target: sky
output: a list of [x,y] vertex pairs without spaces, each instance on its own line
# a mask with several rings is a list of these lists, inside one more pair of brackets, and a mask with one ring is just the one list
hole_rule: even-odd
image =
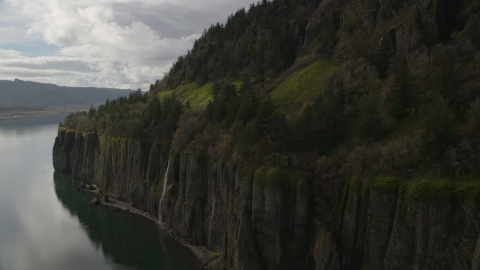
[[248,8],[253,0],[66,0],[0,0],[0,80],[12,80],[17,79],[71,86],[90,86],[148,90],[149,85],[162,78],[164,73],[168,71],[175,60],[193,47],[193,42],[200,36],[204,29],[217,22],[224,23],[230,14],[243,7]]

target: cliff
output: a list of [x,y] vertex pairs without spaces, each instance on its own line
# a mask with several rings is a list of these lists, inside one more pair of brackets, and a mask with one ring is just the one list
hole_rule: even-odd
[[[283,168],[261,168],[254,172],[205,158],[182,153],[168,153],[153,145],[90,134],[60,130],[54,146],[53,157],[55,170],[71,173],[75,179],[96,184],[104,191],[158,216],[182,238],[204,245],[221,254],[220,261],[227,269],[474,269],[479,267],[480,246],[479,229],[480,184],[473,182],[452,182],[439,179],[404,180],[395,178],[359,179],[339,179],[335,177],[317,179],[304,172]],[[165,191],[160,210],[159,205],[165,186]]]
[[[54,145],[53,158],[55,170],[72,174],[75,179],[96,184],[105,192],[155,215],[183,239],[204,245],[220,255],[217,265],[230,269],[480,269],[480,182],[459,179],[478,176],[480,168],[478,131],[480,127],[480,97],[478,90],[479,34],[479,0],[456,2],[441,0],[365,0],[359,1],[275,0],[253,5],[248,12],[240,10],[223,25],[217,24],[204,33],[185,57],[180,57],[163,80],[152,86],[147,96],[140,93],[104,105],[86,115],[71,115],[62,125]],[[457,176],[455,181],[442,179],[441,175]]]
[[[161,216],[165,224],[173,229],[184,239],[207,246],[213,250],[221,251],[223,261],[228,268],[247,269],[279,269],[283,268],[290,269],[307,265],[306,255],[310,239],[307,238],[309,229],[309,196],[308,181],[304,173],[277,168],[265,168],[254,173],[203,158],[181,153],[162,152],[156,145],[143,145],[138,142],[110,138],[91,133],[78,133],[59,129],[59,134],[55,141],[53,156],[54,167],[58,171],[69,173],[77,180],[96,184],[105,192],[153,214]],[[165,192],[161,209],[158,208],[165,188]]]

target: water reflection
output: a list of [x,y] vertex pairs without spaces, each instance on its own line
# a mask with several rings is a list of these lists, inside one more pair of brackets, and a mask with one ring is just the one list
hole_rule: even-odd
[[197,261],[189,250],[175,242],[166,235],[157,232],[156,224],[146,219],[123,212],[115,212],[111,209],[103,207],[94,207],[89,204],[91,195],[75,192],[75,184],[68,180],[68,176],[54,173],[52,166],[52,148],[57,132],[58,124],[65,116],[55,115],[26,119],[0,120],[0,270],[32,269],[36,270],[69,269],[198,269]]
[[123,212],[115,212],[113,208],[102,206],[95,207],[90,204],[93,194],[74,191],[79,185],[69,180],[67,175],[59,173],[54,173],[55,191],[59,200],[72,216],[76,216],[79,220],[90,239],[95,245],[99,249],[108,257],[112,259],[116,264],[124,266],[132,266],[142,269],[169,269],[173,270],[190,269],[196,269],[198,265],[197,261],[188,249],[180,245],[167,235],[165,233],[157,231],[158,227],[154,222],[132,214]]
[[58,269],[115,269],[114,263],[92,247],[92,243],[81,229],[77,219],[68,214],[58,202],[55,194],[52,176],[53,172],[51,157],[52,147],[60,119],[50,117],[42,117],[34,118],[36,124],[32,123],[33,119],[0,120],[0,269],[33,269],[37,270]]

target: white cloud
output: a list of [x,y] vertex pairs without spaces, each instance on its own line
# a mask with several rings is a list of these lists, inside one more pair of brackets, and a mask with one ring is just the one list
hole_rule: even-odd
[[[223,23],[228,15],[242,6],[248,6],[251,1],[223,0],[188,1],[184,0],[139,0],[135,1],[119,0],[7,0],[0,3],[0,7],[5,6],[11,14],[0,21],[11,23],[10,30],[22,33],[16,42],[28,40],[34,44],[42,42],[53,45],[57,50],[48,57],[27,57],[29,51],[7,50],[0,50],[0,76],[7,79],[17,74],[19,79],[30,79],[38,81],[56,81],[61,84],[84,86],[91,85],[109,87],[146,88],[170,68],[172,62],[189,50],[204,28],[218,21]],[[0,39],[5,38],[7,32],[1,32]],[[5,13],[0,10],[0,17]]]
[[7,79],[11,80],[17,78],[28,80],[55,83],[60,84],[62,81],[58,79],[62,77],[81,76],[80,75],[94,72],[93,68],[81,58],[76,58],[61,56],[29,57],[25,56],[23,53],[13,50],[8,50],[0,49],[0,74],[2,75],[1,79]]
[[9,60],[13,59],[16,60],[22,59],[24,58],[20,52],[13,50],[5,50],[0,48],[0,59]]

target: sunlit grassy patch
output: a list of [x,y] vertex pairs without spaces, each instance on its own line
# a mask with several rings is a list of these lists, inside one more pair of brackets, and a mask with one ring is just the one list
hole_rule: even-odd
[[208,83],[200,87],[195,83],[189,83],[191,84],[182,85],[173,90],[164,91],[157,94],[160,101],[167,97],[168,97],[174,94],[180,101],[185,107],[188,101],[193,109],[204,109],[210,100],[211,98],[212,87],[213,83]]
[[279,107],[282,113],[292,113],[304,100],[315,98],[325,87],[329,78],[336,72],[336,67],[326,61],[316,61],[308,66],[293,73],[271,92],[271,97],[275,105]]

